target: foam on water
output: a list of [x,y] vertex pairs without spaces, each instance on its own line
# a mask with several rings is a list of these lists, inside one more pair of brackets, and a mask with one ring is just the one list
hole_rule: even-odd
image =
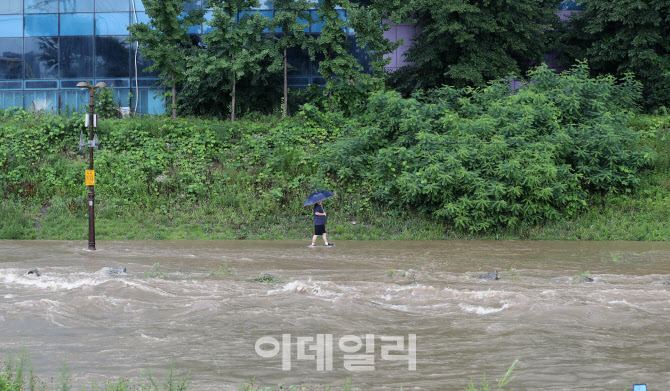
[[472,313],[479,315],[485,315],[493,313],[497,313],[509,308],[509,304],[505,303],[499,308],[486,307],[470,305],[462,303],[459,303],[459,307],[465,312]]
[[0,274],[0,282],[9,285],[19,285],[41,289],[56,290],[71,290],[79,288],[99,285],[109,281],[109,279],[92,277],[83,277],[75,275],[70,275],[66,277],[60,277],[51,275],[47,276],[43,275],[39,277],[30,277],[14,272]]
[[331,296],[336,293],[331,290],[327,290],[323,288],[320,284],[327,284],[336,285],[329,282],[322,282],[318,283],[310,280],[306,281],[295,280],[288,283],[284,285],[281,289],[277,289],[268,291],[268,295],[291,292],[304,294],[308,294],[323,297]]

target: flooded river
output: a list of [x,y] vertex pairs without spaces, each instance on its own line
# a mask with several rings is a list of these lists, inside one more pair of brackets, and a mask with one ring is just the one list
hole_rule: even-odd
[[[192,390],[236,390],[255,377],[255,385],[341,385],[349,378],[356,388],[380,390],[463,390],[471,379],[478,385],[485,373],[492,384],[518,359],[510,386],[516,390],[632,390],[632,384],[646,383],[651,391],[670,389],[670,243],[604,242],[514,242],[465,241],[393,242],[338,242],[335,248],[307,248],[308,241],[233,241],[179,242],[99,241],[95,252],[84,251],[87,242],[37,241],[0,241],[0,359],[26,346],[38,377],[54,377],[65,360],[76,385],[87,386],[94,380],[138,377],[140,369],[150,368],[155,375],[163,376],[173,361],[178,373],[190,372]],[[127,274],[104,275],[102,267],[126,266]],[[497,269],[499,280],[487,280],[479,277]],[[36,267],[41,276],[25,274]]]

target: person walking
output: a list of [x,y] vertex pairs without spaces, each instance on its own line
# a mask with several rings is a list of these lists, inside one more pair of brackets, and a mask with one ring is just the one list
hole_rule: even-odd
[[333,243],[329,243],[327,239],[327,234],[325,229],[326,221],[326,214],[322,206],[323,200],[314,203],[314,234],[312,239],[312,243],[307,247],[316,247],[316,241],[319,235],[321,235],[323,239],[324,243],[326,247],[332,247],[335,245]]

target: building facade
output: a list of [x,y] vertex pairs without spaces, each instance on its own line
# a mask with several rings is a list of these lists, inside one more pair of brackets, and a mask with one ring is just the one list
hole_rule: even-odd
[[[87,92],[75,88],[78,82],[89,81],[95,84],[101,81],[113,87],[115,100],[123,107],[130,107],[140,113],[157,114],[165,112],[161,98],[155,96],[158,74],[144,71],[149,63],[141,57],[134,43],[128,41],[128,25],[149,21],[142,0],[0,0],[0,108],[21,107],[28,109],[51,110],[77,109],[88,104]],[[303,87],[313,83],[324,84],[323,80],[317,71],[318,67],[303,51],[294,51],[289,60],[295,68],[290,74],[289,82],[292,87]],[[272,1],[267,1],[255,11],[272,18],[274,11]],[[211,27],[204,24],[190,28],[190,32],[197,41],[199,35],[206,34]],[[315,23],[308,28],[311,34],[319,34],[323,24]],[[202,8],[202,0],[195,0],[189,3],[189,8]],[[346,18],[346,10],[340,10],[341,18]],[[211,10],[206,10],[206,19],[211,18]],[[353,43],[353,33],[348,31],[350,39]],[[316,16],[316,8],[311,13]]]
[[[0,0],[0,108],[19,107],[37,110],[76,110],[88,104],[87,92],[76,88],[77,82],[88,81],[94,84],[101,81],[113,87],[115,99],[120,106],[148,114],[159,114],[165,112],[162,98],[156,96],[157,73],[144,71],[149,63],[141,57],[135,44],[127,40],[129,36],[127,29],[129,25],[148,21],[142,0]],[[295,89],[313,84],[325,84],[318,72],[318,63],[312,60],[301,50],[293,50],[289,56],[289,61],[294,68],[289,75],[289,85]],[[385,35],[393,39],[405,38],[405,45],[391,55],[390,71],[405,65],[403,54],[415,33],[413,25],[396,25]],[[354,54],[367,69],[367,55],[354,45],[354,32],[348,29],[347,34]],[[271,18],[275,11],[271,0],[265,0],[256,11]],[[196,40],[211,28],[204,24],[189,29]],[[579,8],[574,1],[564,1],[561,13]],[[309,26],[309,34],[319,35],[323,26],[319,22]],[[202,8],[204,0],[192,0],[188,8]],[[318,0],[313,0],[316,8],[311,11],[316,18]],[[211,10],[206,10],[205,19],[211,18]],[[338,12],[346,19],[346,9]]]

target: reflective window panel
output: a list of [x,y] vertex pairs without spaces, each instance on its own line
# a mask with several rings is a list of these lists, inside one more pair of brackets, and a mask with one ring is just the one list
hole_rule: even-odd
[[58,35],[58,14],[34,14],[32,15],[25,15],[25,37],[56,36]]
[[95,0],[95,12],[108,12],[129,11],[131,10],[130,5],[130,1],[134,1],[132,0]]
[[21,14],[23,11],[23,0],[0,0],[0,14]]
[[60,0],[60,7],[59,12],[94,12],[94,0]]
[[0,15],[0,37],[23,37],[23,15]]
[[310,60],[309,55],[306,49],[298,48],[293,48],[288,49],[287,54],[287,61],[289,66],[288,76],[310,76]]
[[271,0],[260,0],[260,7],[254,8],[255,9],[267,9],[272,10],[274,7],[274,2]]
[[80,13],[76,14],[60,14],[60,36],[72,36],[93,35],[94,30],[93,27],[93,13]]
[[80,108],[84,108],[88,111],[89,99],[89,92],[86,90],[76,89],[74,90],[60,90],[61,110],[70,113],[78,111]]
[[131,55],[131,61],[133,65],[131,69],[133,69],[133,73],[130,77],[135,77],[134,71],[135,67],[135,57],[137,62],[137,77],[157,77],[161,71],[155,70],[157,71],[146,71],[145,69],[150,66],[154,63],[153,61],[143,57],[140,49],[138,52],[136,57],[135,54],[134,46],[132,46]]
[[93,79],[94,75],[93,48],[94,37],[90,36],[83,37],[60,37],[60,78],[76,78],[82,81],[89,79]]
[[95,68],[96,78],[117,77],[129,77],[130,63],[130,43],[124,40],[127,37],[104,36],[99,37],[95,37]]
[[21,79],[23,75],[22,72],[23,66],[22,62],[23,52],[23,38],[0,38],[0,79]]
[[129,35],[127,28],[129,24],[129,13],[96,13],[95,18],[95,31],[96,35]]
[[23,107],[23,91],[0,91],[0,105],[3,109],[7,109],[11,107]]
[[[24,7],[25,13],[54,13],[58,12],[58,0],[24,0]],[[2,0],[3,2],[6,0]]]
[[46,112],[53,111],[57,110],[58,102],[58,91],[24,91],[24,108],[28,110],[37,111],[42,111]]
[[146,13],[147,12],[138,12],[134,13],[131,13],[131,24],[136,24],[143,23],[148,24],[150,23],[150,19]]
[[188,10],[199,9],[201,8],[201,1],[199,0],[193,0],[189,1],[184,1],[183,4],[184,8],[188,11]]
[[53,79],[58,78],[58,37],[41,37],[37,38],[24,38],[24,63],[25,79]]
[[131,0],[130,11],[134,11],[136,12],[141,11],[145,11],[145,7],[142,1],[143,0]]

